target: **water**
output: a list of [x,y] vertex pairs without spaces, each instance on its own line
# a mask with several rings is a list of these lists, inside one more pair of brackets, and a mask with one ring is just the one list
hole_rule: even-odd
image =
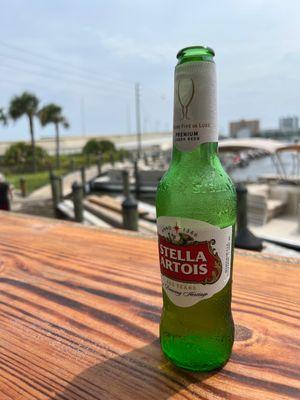
[[[265,156],[265,157],[257,159],[250,160],[249,166],[243,168],[239,167],[229,173],[229,174],[234,181],[256,180],[260,176],[268,174],[276,174],[278,173],[274,164],[270,156]],[[288,175],[295,174],[295,171],[293,171],[293,160],[290,153],[285,153],[281,155],[282,163]]]

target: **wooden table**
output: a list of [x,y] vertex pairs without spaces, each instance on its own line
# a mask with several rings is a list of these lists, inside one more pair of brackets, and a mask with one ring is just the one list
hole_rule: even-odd
[[174,368],[162,355],[158,340],[158,327],[161,305],[161,289],[156,242],[153,238],[148,238],[122,232],[89,229],[70,223],[15,215],[1,212],[0,220],[0,399],[104,400],[109,399],[141,400],[146,399],[295,399],[300,397],[299,368],[299,272],[300,264],[294,260],[270,258],[243,252],[236,252],[234,275],[234,296],[233,309],[237,332],[231,361],[221,371],[210,373],[192,373]]

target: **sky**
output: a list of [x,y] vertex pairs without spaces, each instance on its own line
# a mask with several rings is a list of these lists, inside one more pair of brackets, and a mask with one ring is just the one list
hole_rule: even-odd
[[[61,134],[68,135],[98,135],[136,133],[135,100],[135,82],[140,84],[142,132],[157,131],[172,131],[174,69],[178,50],[189,45],[201,44],[212,47],[216,53],[218,88],[218,116],[220,132],[228,135],[228,122],[244,118],[260,118],[262,128],[277,128],[279,117],[287,115],[300,115],[300,0],[188,0],[183,2],[167,0],[43,0],[11,0],[1,2],[0,47],[0,107],[7,109],[10,99],[26,90],[35,93],[40,100],[40,106],[53,102],[59,104],[70,123],[70,128]],[[0,141],[28,139],[28,123],[25,117],[14,123],[10,121],[7,127],[0,126]],[[42,128],[36,119],[35,128],[37,138],[54,135],[53,127]]]

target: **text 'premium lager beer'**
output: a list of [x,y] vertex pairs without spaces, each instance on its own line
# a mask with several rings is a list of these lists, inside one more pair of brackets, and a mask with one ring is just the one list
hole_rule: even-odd
[[213,50],[205,47],[195,46],[181,50],[177,55],[178,63],[175,70],[173,149],[172,160],[169,169],[160,182],[157,193],[157,221],[160,264],[163,292],[163,309],[160,328],[160,339],[163,352],[177,366],[197,371],[208,371],[222,366],[230,357],[234,336],[234,328],[231,311],[231,293],[234,226],[236,219],[236,199],[235,190],[230,179],[223,169],[218,156],[218,140],[216,110],[216,76]]

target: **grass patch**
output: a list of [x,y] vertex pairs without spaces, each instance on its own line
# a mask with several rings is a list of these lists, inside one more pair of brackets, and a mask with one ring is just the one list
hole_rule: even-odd
[[[44,171],[42,172],[38,172],[34,174],[33,173],[17,174],[10,174],[6,175],[6,177],[7,181],[17,189],[20,189],[20,180],[21,178],[25,178],[26,182],[27,192],[28,194],[41,187],[50,183],[49,178],[49,173],[48,171]],[[58,175],[61,175],[66,171],[62,170],[58,170],[54,172]]]
[[[35,190],[49,183],[49,174],[48,170],[40,171],[34,174],[29,172],[22,172],[22,168],[19,166],[14,166],[12,167],[6,166],[1,163],[0,166],[0,172],[4,173],[7,181],[17,189],[20,190],[20,179],[25,177],[27,190],[27,194],[29,194]],[[60,160],[60,164],[61,168],[59,170],[55,170],[54,173],[59,176],[65,175],[78,169],[84,165],[88,167],[97,163],[98,156],[92,154],[89,156],[82,154],[75,154],[71,155],[61,155]],[[127,154],[124,150],[113,151],[114,161],[120,160],[121,154]],[[102,163],[110,162],[111,152],[103,153]],[[55,165],[55,156],[49,156],[50,164]]]

